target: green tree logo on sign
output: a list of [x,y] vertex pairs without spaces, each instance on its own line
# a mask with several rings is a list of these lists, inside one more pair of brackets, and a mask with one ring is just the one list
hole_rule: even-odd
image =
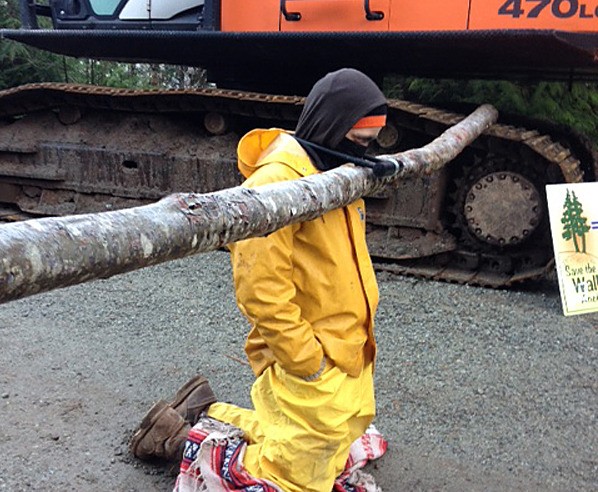
[[587,223],[587,219],[583,215],[583,208],[574,191],[567,190],[566,198],[563,206],[564,210],[561,220],[563,227],[562,237],[566,240],[573,240],[575,251],[580,252],[578,238],[581,238],[582,246],[581,252],[586,254],[586,233],[591,229]]

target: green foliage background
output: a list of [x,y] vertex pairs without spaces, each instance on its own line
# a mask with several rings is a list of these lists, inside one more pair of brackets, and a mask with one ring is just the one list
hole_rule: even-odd
[[491,103],[503,114],[523,115],[530,118],[554,122],[573,128],[591,138],[594,143],[598,143],[598,85],[593,83],[577,82],[570,85],[562,82],[552,82],[518,83],[506,81],[466,80],[438,80],[394,77],[385,80],[385,91],[389,97],[402,98],[427,104],[449,107],[459,104],[476,104]]
[[[50,54],[28,48],[23,45],[5,40],[0,40],[0,88],[4,88],[31,82],[38,82],[44,80],[53,81],[60,80],[62,68],[62,58]],[[20,26],[17,0],[0,0],[0,28],[16,29]]]

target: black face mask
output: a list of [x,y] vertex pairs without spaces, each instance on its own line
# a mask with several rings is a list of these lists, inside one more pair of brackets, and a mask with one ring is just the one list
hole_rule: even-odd
[[368,149],[367,146],[360,145],[345,137],[344,137],[334,150],[346,154],[356,157],[362,158],[365,154]]

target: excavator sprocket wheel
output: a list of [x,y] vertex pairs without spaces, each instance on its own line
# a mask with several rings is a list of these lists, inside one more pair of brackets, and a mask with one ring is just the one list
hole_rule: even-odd
[[489,244],[499,246],[519,244],[527,239],[536,229],[540,223],[543,215],[544,209],[540,195],[534,183],[519,173],[512,171],[501,171],[488,174],[474,182],[467,194],[463,211],[468,228],[478,239]]

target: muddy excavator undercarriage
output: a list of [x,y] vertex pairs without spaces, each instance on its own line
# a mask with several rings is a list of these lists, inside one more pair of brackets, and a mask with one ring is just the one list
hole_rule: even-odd
[[[19,219],[32,216],[59,215],[101,211],[149,203],[176,191],[209,192],[240,184],[235,155],[237,139],[243,132],[256,126],[294,128],[302,106],[303,98],[209,88],[172,91],[143,91],[63,84],[34,84],[0,92],[0,191],[3,220]],[[443,171],[427,177],[408,179],[399,186],[368,197],[368,244],[378,269],[441,280],[502,288],[524,280],[538,278],[551,269],[552,259],[544,186],[550,183],[593,180],[596,172],[592,152],[581,142],[511,125],[496,124]],[[375,153],[393,153],[424,145],[463,117],[457,114],[400,100],[391,100],[388,122],[377,142]]]

